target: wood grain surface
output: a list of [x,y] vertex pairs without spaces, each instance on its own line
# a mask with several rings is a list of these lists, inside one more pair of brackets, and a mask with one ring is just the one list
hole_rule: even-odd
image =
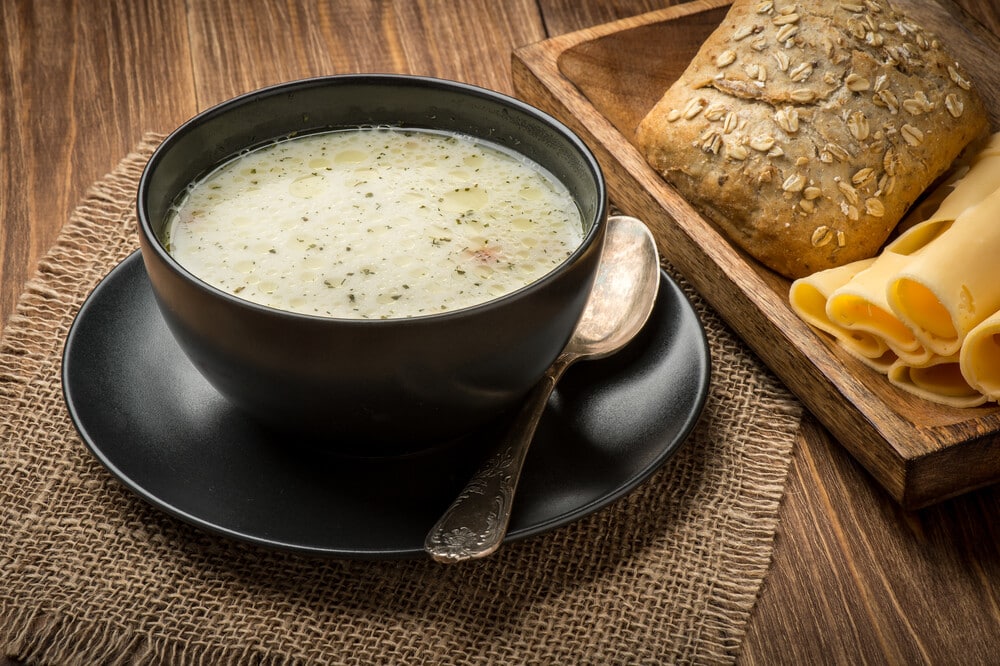
[[[279,81],[313,75],[365,71],[407,72],[444,76],[513,93],[510,53],[517,47],[568,32],[661,8],[667,3],[644,0],[513,0],[506,2],[436,0],[348,0],[341,2],[294,0],[6,0],[0,3],[0,290],[0,326],[9,319],[30,274],[89,185],[113,167],[145,131],[167,132],[201,109],[237,93]],[[1000,661],[1000,488],[991,486],[921,511],[903,511],[813,418],[807,418],[801,431],[782,508],[773,564],[751,619],[739,661],[749,664],[879,663],[988,664]],[[994,0],[957,1],[991,34],[1000,34],[1000,9]]]

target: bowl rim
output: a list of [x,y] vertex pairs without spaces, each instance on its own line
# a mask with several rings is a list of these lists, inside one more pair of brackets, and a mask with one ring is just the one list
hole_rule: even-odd
[[[141,245],[144,261],[148,250],[172,272],[197,288],[234,306],[274,317],[313,322],[332,322],[358,326],[415,325],[428,322],[469,316],[503,307],[509,301],[522,298],[525,294],[536,291],[566,271],[602,237],[610,213],[606,179],[596,156],[575,131],[547,112],[509,95],[483,87],[450,79],[407,74],[363,73],[319,76],[286,81],[245,92],[216,104],[192,116],[167,135],[148,159],[139,180],[136,197],[136,209],[139,233],[144,241]],[[262,98],[314,87],[340,84],[397,84],[445,89],[490,100],[511,107],[548,125],[565,139],[584,159],[595,181],[598,192],[598,204],[593,222],[578,245],[564,260],[540,277],[512,291],[479,303],[446,311],[402,317],[374,318],[335,317],[284,310],[247,300],[214,286],[188,270],[168,252],[154,231],[146,209],[151,180],[159,163],[172,146],[204,122]]]

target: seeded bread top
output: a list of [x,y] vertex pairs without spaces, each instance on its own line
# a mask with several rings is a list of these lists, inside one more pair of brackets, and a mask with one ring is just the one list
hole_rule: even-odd
[[650,164],[736,243],[773,270],[793,278],[876,254],[912,202],[945,170],[968,143],[986,132],[988,124],[984,106],[962,67],[948,55],[937,38],[891,8],[885,0],[838,2],[834,0],[736,0],[724,21],[708,39],[681,77],[638,126],[636,140]]

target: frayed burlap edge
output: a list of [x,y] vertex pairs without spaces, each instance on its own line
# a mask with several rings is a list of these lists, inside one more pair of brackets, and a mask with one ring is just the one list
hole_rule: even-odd
[[[80,204],[75,208],[55,243],[40,260],[35,273],[26,285],[0,339],[0,401],[12,412],[30,408],[33,398],[27,394],[33,378],[44,364],[59,356],[74,315],[91,290],[110,269],[138,247],[134,210],[121,204],[134,199],[136,184],[149,156],[164,136],[148,132],[115,169],[89,188]],[[138,636],[121,637],[102,627],[73,632],[65,619],[29,609],[7,610],[1,622],[10,629],[0,642],[6,654],[31,663],[52,664],[103,664],[132,663],[132,656],[142,653],[143,640]],[[17,434],[0,429],[0,456]],[[93,236],[106,236],[109,232],[117,241],[94,249]]]

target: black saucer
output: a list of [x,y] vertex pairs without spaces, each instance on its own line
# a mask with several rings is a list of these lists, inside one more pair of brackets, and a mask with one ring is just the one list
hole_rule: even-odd
[[[202,528],[265,546],[333,556],[378,558],[420,556],[425,534],[463,486],[484,453],[480,444],[496,437],[499,425],[412,456],[392,458],[348,458],[325,454],[282,435],[263,430],[222,399],[194,369],[172,339],[156,307],[139,253],[135,253],[111,271],[84,303],[69,334],[64,351],[63,388],[70,415],[91,453],[130,489],[160,509]],[[674,452],[695,425],[707,395],[711,360],[701,323],[678,287],[664,272],[656,308],[647,327],[625,350],[608,359],[580,363],[570,369],[558,386],[532,445],[517,496],[508,541],[535,535],[573,521],[605,506],[640,484]]]

